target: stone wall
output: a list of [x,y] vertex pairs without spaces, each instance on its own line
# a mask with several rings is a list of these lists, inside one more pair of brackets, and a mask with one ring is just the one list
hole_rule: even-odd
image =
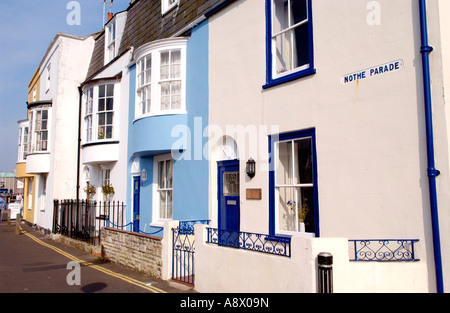
[[157,278],[161,278],[162,274],[162,238],[135,233],[109,228],[103,228],[101,236],[102,256],[103,258],[112,262],[120,264],[145,273]]

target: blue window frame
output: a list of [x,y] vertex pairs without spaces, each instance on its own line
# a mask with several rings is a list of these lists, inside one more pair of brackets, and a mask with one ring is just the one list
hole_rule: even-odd
[[297,79],[315,73],[314,65],[313,42],[313,34],[312,11],[311,0],[266,0],[266,85],[263,86],[264,89]]
[[309,236],[319,237],[319,214],[317,168],[316,141],[315,129],[306,130],[270,136],[269,137],[270,173],[269,178],[269,229],[270,235],[292,235],[300,233]]

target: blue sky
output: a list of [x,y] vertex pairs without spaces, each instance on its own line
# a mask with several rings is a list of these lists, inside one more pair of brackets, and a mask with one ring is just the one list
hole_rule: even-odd
[[[0,172],[11,172],[15,167],[17,156],[18,128],[17,121],[26,119],[26,108],[28,85],[50,43],[58,32],[82,36],[94,33],[102,29],[103,19],[103,0],[78,0],[80,7],[80,25],[68,25],[67,16],[73,11],[66,8],[71,0],[16,0],[12,1],[0,0]],[[116,13],[127,9],[130,0],[114,0],[112,12]],[[109,0],[107,0],[106,11],[109,11]]]

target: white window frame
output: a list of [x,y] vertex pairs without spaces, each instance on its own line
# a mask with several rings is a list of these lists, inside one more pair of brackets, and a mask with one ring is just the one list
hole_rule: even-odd
[[85,131],[86,129],[85,138],[86,142],[92,142],[93,140],[93,118],[94,120],[93,111],[93,105],[94,99],[93,97],[94,87],[90,87],[86,92],[86,98],[85,105],[86,103],[85,118],[84,116],[85,122]]
[[[186,114],[186,52],[187,38],[172,38],[170,39],[160,40],[147,44],[136,50],[136,85],[135,120],[151,116],[177,114]],[[180,103],[180,107],[176,109],[171,109],[165,110],[161,109],[161,102],[162,98],[161,89],[161,84],[175,80],[181,81]],[[180,51],[180,78],[170,79],[161,79],[161,54],[178,50]],[[142,85],[142,75],[148,74],[148,67],[142,68],[144,62],[142,61],[151,56],[151,61],[150,82],[144,78],[144,82]],[[140,98],[144,91],[145,88],[147,93],[149,90],[151,94],[144,99]],[[148,100],[151,101],[149,106]],[[145,104],[145,109],[142,105]]]
[[174,8],[179,5],[179,0],[161,0],[161,11],[162,15],[166,14],[167,13]]
[[[117,136],[118,136],[115,118],[117,116],[118,108],[118,104],[117,99],[120,99],[118,84],[115,82],[105,82],[107,81],[88,86],[84,90],[84,103],[83,107],[84,121],[83,130],[84,128],[83,143],[96,143],[112,141],[116,140]],[[105,106],[103,111],[99,111],[99,88],[102,86],[108,86],[113,84],[113,110],[107,110],[106,102],[107,96],[106,90],[105,93],[105,97],[101,97],[105,100]],[[101,126],[112,126],[112,134],[111,138],[106,138],[106,132],[105,134],[105,138],[99,139],[99,126],[100,114],[105,113],[112,113],[112,124],[105,124]],[[92,90],[92,112],[89,111],[90,99],[89,101],[90,90]],[[89,125],[89,118],[92,121],[92,125]],[[107,122],[106,118],[107,114],[105,115],[105,123]],[[90,134],[92,138],[88,138]]]
[[[295,227],[295,231],[283,230],[280,229],[280,223],[279,216],[280,212],[279,203],[279,196],[280,188],[291,188],[295,189],[308,188],[314,188],[316,182],[300,184],[302,183],[278,184],[277,178],[280,168],[276,165],[275,166],[275,176],[274,180],[275,194],[275,229],[277,234],[288,235],[296,235],[300,234],[307,237],[315,237],[315,233],[300,232],[298,221],[296,221]],[[301,137],[292,139],[278,141],[274,143],[275,151],[275,161],[277,165],[279,161],[279,148],[280,144],[291,142],[290,160],[291,162],[289,169],[290,170],[291,178],[294,179],[296,168],[296,164],[294,156],[295,155],[294,148],[294,142],[304,140],[311,140],[312,145],[313,138],[310,136]],[[296,191],[293,192],[296,194],[294,201],[298,201],[299,196],[298,196]],[[298,216],[298,206],[295,209],[295,216]]]
[[[49,152],[49,145],[48,147],[49,139],[49,117],[50,113],[48,109],[46,107],[45,109],[41,109],[33,110],[34,114],[33,113],[34,119],[33,123],[34,133],[33,132],[34,137],[33,141],[34,143],[34,149],[32,149],[36,152]],[[42,118],[43,112],[46,112],[47,116],[46,120],[45,118],[46,123],[46,127],[45,128],[41,127],[43,126],[43,120]],[[47,136],[45,140],[41,138],[45,132]],[[44,141],[46,144],[46,147],[44,151],[42,147]],[[39,121],[38,120],[38,115],[39,111],[41,117]]]
[[116,43],[117,35],[116,19],[115,18],[110,21],[108,26],[104,29],[106,30],[105,35],[105,63],[109,63],[110,61],[116,57],[117,51]]
[[[173,207],[174,192],[174,179],[173,181],[174,175],[174,161],[171,154],[167,154],[161,155],[154,157],[153,174],[153,204],[152,221],[151,225],[160,227],[163,226],[165,221],[169,221],[173,219],[173,212],[174,206]],[[167,162],[172,161],[172,188],[167,188],[159,189],[159,174],[158,167],[160,162]],[[172,190],[172,217],[161,217],[160,211],[159,192],[167,192]],[[167,168],[164,166],[164,170]]]

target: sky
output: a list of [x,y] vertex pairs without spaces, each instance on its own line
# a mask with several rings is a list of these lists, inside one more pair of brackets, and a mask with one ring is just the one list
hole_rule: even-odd
[[[19,130],[17,121],[27,119],[28,84],[37,69],[49,45],[58,32],[82,36],[88,35],[100,31],[103,26],[103,0],[15,0],[11,1],[0,0],[0,172],[11,172],[15,169],[18,151],[18,136]],[[127,9],[130,0],[113,0],[112,13],[116,13]],[[109,12],[109,0],[106,0],[106,12]],[[79,7],[79,15],[75,15],[77,11],[73,4]]]

